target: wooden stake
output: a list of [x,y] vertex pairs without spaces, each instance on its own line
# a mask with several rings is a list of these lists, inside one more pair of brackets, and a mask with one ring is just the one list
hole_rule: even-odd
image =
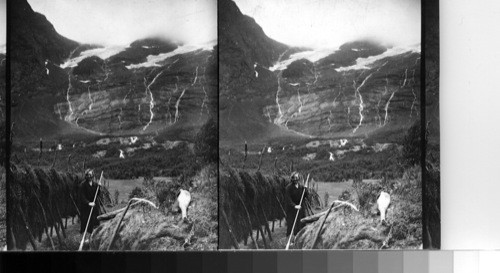
[[[156,206],[151,202],[149,200],[137,198],[134,198],[130,199],[124,212],[114,232],[109,245],[108,246],[107,250],[109,251],[116,238],[118,231],[125,216],[127,212],[131,206],[142,202],[146,203],[156,208]],[[133,204],[132,205],[132,201],[138,201]]]
[[58,152],[57,154],[57,147],[54,154],[53,164],[52,162],[51,168],[53,169],[56,163],[57,157]]
[[[227,216],[224,210],[222,209],[221,208],[222,215],[225,223],[229,232],[233,245],[236,248],[234,249],[239,249],[237,240],[236,239],[235,235],[234,235],[229,223]],[[245,244],[246,246],[246,243]]]
[[249,225],[249,231],[252,241],[257,249],[259,249],[257,242],[254,238],[253,235],[252,226],[253,228],[251,220],[250,215],[247,208],[246,207],[243,200],[239,194],[236,194],[244,209],[246,213],[247,218]]
[[[348,205],[352,207],[357,211],[359,210],[353,205],[349,203],[344,201],[340,201],[336,200],[337,201],[332,202],[332,204],[327,212],[325,217],[317,232],[314,240],[311,249],[314,249],[316,246],[319,236],[324,225],[330,213],[333,208],[337,208],[341,206]],[[333,206],[337,203],[341,203],[342,204],[335,207]]]
[[287,218],[286,217],[286,212],[277,196],[275,195],[276,200],[280,207],[283,213],[283,217]]
[[[261,223],[258,223],[257,228],[258,228],[258,232],[260,231],[264,245],[265,249],[268,249],[268,245],[263,231],[261,225]],[[254,213],[258,220],[260,220],[258,216],[257,211],[255,205],[253,207]]]
[[64,227],[62,220],[62,216],[59,210],[57,205],[55,206],[56,210],[56,211],[59,217],[58,218],[58,222],[61,228],[62,233],[64,238],[67,238]]
[[45,211],[41,202],[38,197],[38,196],[35,195],[37,202],[40,207],[42,212],[42,216],[44,220],[45,225],[44,228],[46,235],[47,236],[52,248],[52,250],[55,250],[55,246],[51,236],[49,236],[48,229],[48,223]]
[[79,216],[81,215],[77,205],[76,204],[72,195],[70,193],[70,198],[77,212],[77,215],[80,217],[78,218],[82,218]]
[[260,206],[261,210],[262,213],[264,218],[266,231],[267,231],[270,242],[274,241],[273,240],[271,234],[271,230],[270,230],[268,221],[265,213],[262,207],[263,206]]
[[36,251],[37,249],[35,242],[35,240],[31,232],[27,221],[24,213],[21,207],[18,207],[20,213],[25,226],[25,229],[27,233],[29,240],[34,250]]

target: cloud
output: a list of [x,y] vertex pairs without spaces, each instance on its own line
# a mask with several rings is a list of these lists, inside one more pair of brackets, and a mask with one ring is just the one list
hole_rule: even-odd
[[389,44],[402,46],[420,43],[421,27],[421,4],[419,0],[286,0],[271,1],[267,0],[234,0],[243,13],[254,18],[263,29],[269,37],[290,45],[318,48],[337,47],[346,42],[361,38],[369,38],[376,39]]
[[172,0],[84,0],[28,0],[34,10],[45,15],[59,33],[68,38],[84,43],[95,43],[107,45],[126,45],[135,40],[146,37],[159,36],[177,40],[189,44],[197,44],[216,39],[217,27],[217,7],[216,0],[186,0],[182,1]]

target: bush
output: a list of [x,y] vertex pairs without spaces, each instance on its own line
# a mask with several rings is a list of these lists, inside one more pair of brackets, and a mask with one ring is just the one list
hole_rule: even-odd
[[144,184],[146,188],[152,191],[159,205],[160,209],[164,210],[171,207],[177,198],[177,195],[180,189],[182,188],[186,189],[189,188],[188,181],[181,177],[177,179],[173,179],[171,182],[163,181],[155,181],[151,178],[145,179]]
[[380,186],[375,185],[361,182],[361,181],[356,179],[353,184],[356,193],[360,211],[369,212],[370,212],[371,208],[376,201],[379,192]]
[[218,126],[217,122],[214,118],[210,118],[200,130],[196,137],[195,142],[195,153],[200,159],[206,163],[217,163],[218,159]]
[[146,196],[142,188],[140,187],[135,187],[131,192],[129,195],[129,199],[136,197],[137,198],[142,198]]

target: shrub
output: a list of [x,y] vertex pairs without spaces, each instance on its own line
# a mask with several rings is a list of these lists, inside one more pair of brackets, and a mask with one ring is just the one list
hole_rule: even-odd
[[145,197],[145,194],[142,188],[140,187],[135,187],[131,192],[129,195],[129,199],[134,198],[134,197],[141,198]]
[[194,149],[197,156],[207,163],[216,163],[218,160],[218,126],[217,122],[214,118],[210,118],[200,130],[196,137],[195,142],[195,147]]

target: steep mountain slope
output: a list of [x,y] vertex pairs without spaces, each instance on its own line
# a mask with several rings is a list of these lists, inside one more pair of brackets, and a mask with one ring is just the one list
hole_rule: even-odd
[[229,95],[226,91],[231,88],[236,88],[244,86],[259,86],[254,81],[254,67],[259,66],[268,67],[284,53],[289,47],[267,37],[261,27],[257,24],[253,18],[243,15],[235,3],[230,0],[218,1],[218,25],[219,42],[221,49],[219,58],[220,68],[220,72],[219,77],[222,95]]
[[221,143],[240,143],[244,140],[263,141],[281,137],[336,138],[365,138],[373,136],[381,136],[394,139],[407,129],[420,115],[420,45],[404,48],[386,46],[376,41],[366,40],[350,41],[336,49],[311,49],[290,47],[277,42],[266,36],[261,27],[251,18],[242,14],[233,2],[228,0],[219,5],[219,17],[222,22],[219,29],[220,39],[220,104],[219,108],[221,124],[220,131]]
[[149,37],[135,41],[128,46],[102,47],[98,45],[78,44],[59,35],[43,15],[33,12],[26,0],[14,6],[14,22],[19,22],[20,30],[15,32],[12,38],[13,103],[12,114],[15,138],[19,140],[25,139],[54,138],[65,135],[98,135],[181,134],[192,136],[216,110],[216,48],[213,44],[197,46],[183,45],[155,37]]
[[[376,53],[365,58],[357,57],[351,66],[351,61],[344,61],[345,66],[328,60],[340,59],[334,55],[345,55],[342,48],[338,51],[316,62],[301,59],[291,63],[286,69],[275,71],[279,85],[274,94],[275,100],[273,104],[264,106],[262,114],[268,117],[268,121],[288,130],[315,137],[340,137],[365,136],[383,130],[398,131],[411,124],[419,116],[419,65],[420,55],[417,50],[403,51],[393,48],[382,53],[372,49],[379,46],[375,44],[365,50],[359,49],[357,51],[371,51]],[[298,62],[304,63],[301,67],[293,66]]]

